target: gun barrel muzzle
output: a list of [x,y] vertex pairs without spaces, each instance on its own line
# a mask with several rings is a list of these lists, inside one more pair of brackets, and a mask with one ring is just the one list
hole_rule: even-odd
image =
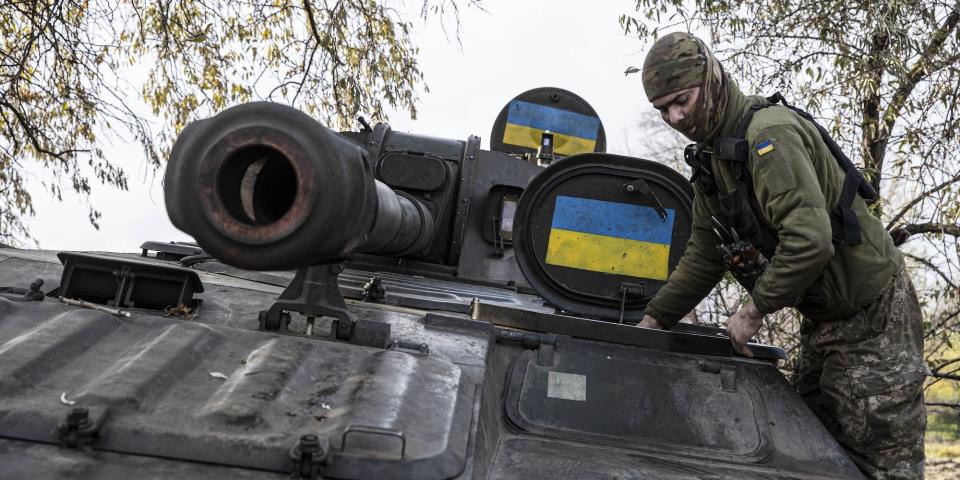
[[421,252],[430,245],[435,230],[431,211],[410,195],[395,192],[374,178],[372,156],[363,147],[329,130],[308,115],[292,107],[266,102],[257,102],[232,107],[210,118],[191,123],[182,131],[174,146],[165,177],[165,201],[170,219],[176,227],[192,235],[207,252],[224,262],[243,268],[258,270],[289,269],[340,260],[358,251],[402,256]]

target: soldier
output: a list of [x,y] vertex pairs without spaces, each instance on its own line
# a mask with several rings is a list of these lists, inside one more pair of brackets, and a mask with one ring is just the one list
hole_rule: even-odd
[[702,41],[688,33],[673,33],[660,38],[646,55],[642,75],[646,95],[666,122],[694,142],[684,154],[694,171],[693,232],[682,259],[664,287],[648,305],[641,327],[670,329],[708,294],[728,269],[750,290],[751,300],[726,322],[735,351],[752,357],[746,343],[759,329],[765,316],[787,307],[795,307],[805,316],[801,328],[802,351],[797,386],[799,393],[864,473],[873,478],[923,478],[925,413],[922,387],[927,369],[923,360],[922,316],[916,294],[904,267],[903,258],[878,219],[868,212],[865,200],[875,194],[828,134],[803,112],[786,105],[782,97],[745,96]]

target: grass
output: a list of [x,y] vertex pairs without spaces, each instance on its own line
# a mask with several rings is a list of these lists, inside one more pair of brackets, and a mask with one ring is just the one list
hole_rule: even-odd
[[[960,459],[960,409],[944,407],[928,407],[926,439],[925,451],[928,459]],[[960,382],[947,380],[941,380],[930,385],[925,392],[925,402],[960,403]],[[953,347],[942,355],[947,358],[954,358],[960,356],[960,342],[955,342]]]
[[951,442],[941,442],[936,440],[928,439],[926,442],[925,447],[926,457],[929,459],[960,459],[960,442],[955,441]]

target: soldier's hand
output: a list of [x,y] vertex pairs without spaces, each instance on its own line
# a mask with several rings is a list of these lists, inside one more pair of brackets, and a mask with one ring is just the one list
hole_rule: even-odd
[[649,315],[644,315],[644,316],[641,322],[636,325],[639,327],[655,329],[663,329],[663,326],[653,317]]
[[727,330],[732,344],[735,350],[742,355],[753,358],[752,351],[747,347],[747,343],[758,331],[762,325],[762,321],[764,316],[757,308],[751,300],[747,305],[727,319]]

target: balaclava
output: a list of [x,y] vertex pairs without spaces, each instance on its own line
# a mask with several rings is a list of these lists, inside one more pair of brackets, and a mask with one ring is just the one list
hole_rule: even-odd
[[693,87],[701,87],[699,98],[691,114],[683,119],[679,125],[670,125],[692,141],[701,142],[714,137],[719,131],[729,96],[727,87],[728,81],[720,63],[700,39],[688,33],[677,32],[666,35],[657,40],[647,54],[643,66],[642,79],[646,95],[649,101],[677,91]]

